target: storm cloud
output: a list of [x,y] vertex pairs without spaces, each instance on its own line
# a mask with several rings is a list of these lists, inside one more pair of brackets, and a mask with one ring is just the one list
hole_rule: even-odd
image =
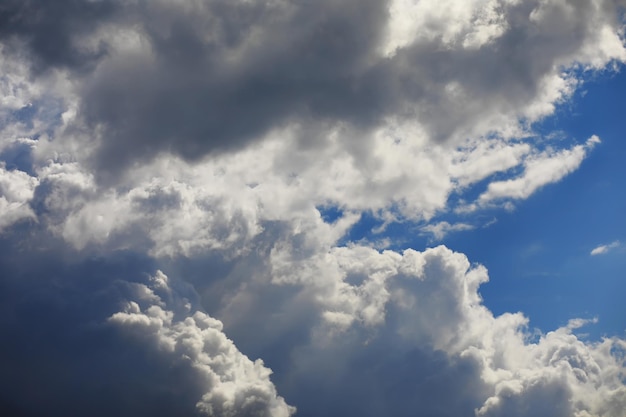
[[616,53],[622,58],[617,38],[600,50],[590,51],[596,41],[618,30],[617,5],[610,1],[594,2],[492,2],[467,5],[460,14],[452,14],[449,21],[435,19],[427,26],[407,29],[400,38],[393,30],[401,13],[410,14],[416,6],[424,17],[439,15],[438,6],[430,2],[408,7],[405,2],[365,1],[208,1],[179,2],[159,1],[63,1],[53,6],[48,2],[11,2],[4,6],[4,37],[8,45],[26,45],[35,72],[45,68],[81,69],[82,73],[72,75],[79,115],[76,128],[86,129],[98,140],[92,164],[109,173],[168,151],[192,160],[242,148],[265,137],[269,132],[289,126],[300,126],[299,140],[307,147],[323,146],[325,132],[338,126],[355,130],[355,139],[345,140],[347,148],[362,146],[369,130],[392,118],[418,121],[432,140],[445,141],[506,130],[519,119],[535,120],[549,110],[552,101],[568,94],[568,77],[562,72],[579,65],[601,66]]

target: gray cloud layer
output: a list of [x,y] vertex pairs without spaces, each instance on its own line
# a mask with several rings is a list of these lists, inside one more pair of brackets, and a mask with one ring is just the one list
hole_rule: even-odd
[[84,70],[104,55],[106,51],[103,44],[99,51],[91,52],[82,51],[76,47],[75,42],[80,37],[89,35],[101,23],[114,17],[115,13],[119,8],[117,2],[108,0],[100,1],[64,0],[52,2],[41,0],[5,0],[0,7],[0,39],[13,48],[20,49],[26,47],[24,51],[30,55],[35,73],[39,73],[56,67],[67,68],[74,70]]
[[[48,2],[8,2],[3,7],[4,30],[0,35],[10,45],[27,46],[36,72],[48,68],[69,68],[83,71],[74,77],[81,123],[99,138],[95,165],[109,172],[166,151],[194,160],[206,155],[240,148],[263,137],[270,130],[294,124],[301,125],[304,146],[321,146],[324,129],[339,124],[355,129],[363,138],[365,129],[379,124],[387,117],[418,120],[434,140],[445,140],[499,129],[498,124],[476,130],[476,121],[493,114],[500,118],[537,118],[537,111],[530,109],[548,80],[566,68],[588,59],[590,45],[607,29],[616,30],[618,23],[615,2],[582,2],[572,6],[567,2],[494,2],[498,14],[485,24],[486,9],[474,8],[451,23],[432,21],[425,34],[384,53],[392,29],[388,2],[376,1],[192,1],[183,3],[110,0],[95,2],[72,1]],[[461,27],[449,35],[445,24]],[[602,50],[590,61],[602,59]]]

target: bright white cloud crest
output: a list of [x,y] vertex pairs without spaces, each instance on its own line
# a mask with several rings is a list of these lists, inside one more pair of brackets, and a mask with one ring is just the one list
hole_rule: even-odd
[[614,249],[619,247],[621,244],[618,240],[608,244],[602,245],[600,245],[593,249],[590,253],[592,256],[604,254]]
[[[186,309],[187,316],[181,320],[175,319],[175,314],[153,290],[143,284],[139,284],[143,307],[135,301],[130,301],[124,311],[113,314],[108,321],[127,329],[137,337],[146,338],[145,343],[155,343],[167,354],[172,356],[171,361],[186,360],[202,375],[206,392],[196,405],[202,413],[211,416],[242,415],[254,415],[286,417],[292,414],[295,410],[285,404],[284,400],[276,395],[276,390],[269,380],[270,370],[264,367],[261,359],[253,362],[238,351],[231,340],[227,339],[222,330],[222,323],[201,312],[190,314],[191,310],[187,300],[178,301],[187,304],[177,307]],[[167,294],[172,292],[168,284],[168,278],[160,270],[151,281],[156,289]]]
[[[13,25],[0,38],[0,237],[18,239],[10,231],[25,230],[22,245],[36,256],[41,247],[68,246],[62,262],[81,264],[85,258],[114,259],[121,252],[151,259],[150,284],[135,284],[135,298],[99,318],[159,352],[159,363],[184,364],[182,374],[193,375],[196,413],[213,416],[271,416],[344,414],[358,409],[361,415],[415,415],[417,406],[430,415],[620,417],[626,406],[624,340],[614,337],[591,343],[577,336],[578,320],[547,334],[532,334],[521,311],[495,316],[483,303],[478,288],[489,280],[486,268],[443,246],[420,251],[401,247],[390,235],[381,251],[364,241],[349,242],[349,232],[366,215],[386,225],[402,223],[439,241],[452,232],[464,233],[480,226],[471,216],[519,202],[577,170],[601,139],[560,141],[535,133],[535,126],[571,97],[587,74],[626,62],[622,22],[623,2],[547,0],[337,2],[243,1],[144,2],[108,0],[101,2],[59,2],[57,12],[39,1],[5,6]],[[193,286],[199,300],[186,300],[155,265],[179,271]],[[615,242],[592,249],[591,255],[602,254],[619,245]],[[353,402],[359,390],[370,393],[360,405]],[[437,405],[448,388],[455,400]],[[305,389],[320,384],[319,400]]]

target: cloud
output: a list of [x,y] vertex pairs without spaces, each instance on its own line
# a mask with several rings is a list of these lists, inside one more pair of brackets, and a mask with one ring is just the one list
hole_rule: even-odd
[[[72,382],[80,378],[80,361],[62,354],[67,344],[84,351],[81,361],[99,361],[101,354],[89,347],[89,340],[106,339],[106,351],[116,352],[102,364],[110,371],[103,384],[121,377],[131,385],[146,380],[144,366],[152,369],[150,381],[140,392],[122,384],[104,397],[117,407],[103,407],[101,412],[193,415],[197,412],[259,412],[263,415],[288,415],[292,411],[282,398],[297,406],[301,415],[345,415],[346,410],[357,409],[363,415],[379,415],[381,410],[393,410],[395,415],[410,415],[417,407],[434,415],[489,415],[586,415],[618,416],[626,396],[619,376],[624,367],[619,351],[625,347],[619,338],[590,344],[573,335],[577,323],[532,340],[525,328],[528,320],[520,313],[494,316],[482,303],[478,287],[489,279],[485,268],[442,246],[427,250],[381,251],[357,245],[335,246],[342,233],[323,221],[308,224],[275,226],[267,225],[245,254],[237,255],[223,275],[205,272],[223,270],[224,259],[194,270],[198,278],[188,277],[214,313],[210,315],[196,309],[195,291],[166,277],[152,266],[153,260],[124,260],[68,261],[66,255],[51,254],[46,262],[40,253],[32,273],[24,272],[24,261],[12,251],[5,251],[2,269],[10,272],[3,281],[6,301],[4,325],[16,341],[14,348],[28,344],[36,345],[61,363],[70,382],[56,385],[58,392],[52,410],[74,409],[84,413],[86,404],[72,403],[68,395]],[[21,392],[27,381],[13,386],[6,404],[36,413],[41,402],[28,402]],[[4,357],[13,363],[11,375],[31,356],[9,348]],[[269,383],[269,369],[239,353],[243,349],[279,370]],[[99,392],[94,384],[82,384],[80,393],[87,399]],[[164,390],[169,393],[167,408],[151,398]],[[44,384],[56,375],[40,369],[34,373]],[[57,329],[63,337],[44,339],[44,329]],[[123,391],[147,399],[133,406]],[[46,321],[36,321],[41,307],[48,311]],[[215,316],[226,317],[224,331]],[[33,311],[34,315],[20,316],[19,311]],[[43,270],[53,279],[39,279]],[[119,360],[129,356],[133,366]],[[82,337],[82,329],[96,327]],[[310,396],[312,387],[318,387],[316,396]],[[236,347],[224,334],[232,335]]]
[[526,159],[524,165],[524,172],[520,177],[503,181],[489,183],[487,191],[480,195],[478,202],[483,205],[495,200],[508,198],[515,199],[525,199],[542,186],[559,181],[571,172],[579,167],[587,152],[600,142],[598,136],[593,136],[586,141],[585,145],[577,145],[571,149],[558,151],[549,150]]
[[[5,35],[6,90],[19,92],[19,103],[37,102],[34,126],[21,134],[40,138],[31,150],[32,180],[40,182],[33,205],[45,210],[52,228],[77,247],[114,241],[122,247],[137,243],[136,228],[146,235],[150,253],[162,255],[238,246],[257,235],[264,221],[295,216],[287,211],[329,203],[353,212],[370,211],[386,218],[427,220],[446,208],[449,196],[493,175],[510,172],[524,165],[525,177],[493,183],[479,201],[480,205],[504,197],[525,198],[545,183],[556,181],[577,167],[584,153],[580,146],[544,153],[536,152],[533,141],[510,142],[529,133],[519,117],[532,121],[548,113],[576,87],[575,74],[554,70],[552,64],[599,67],[611,59],[621,59],[621,45],[607,41],[617,29],[610,8],[590,10],[586,21],[559,8],[535,5],[497,7],[468,3],[449,16],[439,15],[432,2],[422,2],[419,14],[442,24],[411,28],[411,35],[385,54],[377,47],[394,34],[388,30],[407,4],[394,2],[389,22],[379,1],[363,7],[351,2],[339,6],[327,1],[306,6],[277,2],[195,2],[185,6],[156,1],[140,10],[135,3],[109,1],[97,7],[107,7],[106,14],[88,10],[92,5],[77,6],[76,18],[89,13],[92,25],[73,25],[73,16],[48,24],[46,14],[26,23],[15,2],[6,16],[19,16],[20,29]],[[42,54],[35,45],[41,30],[54,27],[73,54],[104,44],[107,54],[94,56],[93,65],[74,78],[59,61],[37,58],[58,71],[25,82],[23,72],[31,63],[8,46],[23,40],[35,57]],[[535,71],[523,66],[512,73],[498,54],[507,49],[497,42],[518,42],[508,30],[521,36],[516,50],[526,54],[526,37],[543,36],[559,44],[575,42],[562,50],[547,42],[532,42],[533,47],[548,48],[522,63],[546,68]],[[72,198],[53,197],[65,187],[53,185],[65,169],[83,177],[84,190],[72,192]],[[482,45],[468,44],[477,23],[492,15],[497,29]],[[140,195],[153,202],[160,189],[180,204],[154,204],[145,216]],[[507,89],[493,89],[494,75],[480,69],[488,62],[506,80]],[[465,133],[453,140],[437,141],[455,134],[439,132],[452,126]],[[354,20],[358,16],[377,22],[369,30]],[[550,32],[544,27],[545,19],[562,24]],[[536,89],[510,87],[525,82],[542,85]],[[573,40],[566,28],[579,29],[581,38]],[[546,107],[531,117],[527,106]],[[300,53],[309,50],[310,62],[304,65]],[[475,104],[462,106],[461,93]],[[41,100],[44,95],[58,97],[56,102]],[[527,97],[518,97],[516,91],[534,92]],[[103,177],[116,177],[114,183],[103,183]],[[531,71],[531,80],[522,79],[525,70]],[[532,26],[521,17],[533,15]],[[74,3],[64,2],[69,15]],[[387,101],[376,94],[395,95]],[[123,235],[133,231],[132,243]],[[278,36],[293,29],[294,36]],[[446,17],[457,23],[444,26]],[[45,7],[32,1],[27,7]],[[200,60],[191,66],[185,59]]]
[[440,241],[450,232],[471,230],[474,229],[474,226],[464,223],[459,223],[451,224],[445,221],[439,222],[439,223],[427,225],[421,228],[422,231],[432,234],[433,238]]
[[[525,328],[529,320],[520,313],[495,316],[483,305],[478,289],[488,278],[486,269],[479,265],[472,266],[464,255],[453,252],[443,246],[420,252],[409,249],[401,253],[356,247],[333,248],[326,254],[297,259],[297,251],[272,254],[273,275],[281,285],[302,287],[298,302],[282,314],[293,315],[308,297],[319,307],[319,322],[312,330],[307,343],[300,341],[293,349],[291,362],[277,378],[277,385],[287,395],[292,394],[304,415],[340,415],[351,407],[356,407],[362,415],[379,415],[381,410],[393,410],[394,415],[411,415],[416,408],[435,415],[483,415],[488,416],[525,415],[595,415],[618,416],[626,399],[626,391],[619,376],[624,369],[624,341],[616,338],[592,343],[580,339],[572,332],[585,323],[578,319],[567,326],[534,338]],[[314,401],[292,387],[300,384],[325,386]],[[441,406],[444,391],[449,401]],[[361,401],[349,400],[358,394]]]
[[[275,388],[269,380],[270,370],[265,368],[261,360],[252,361],[238,351],[233,342],[224,335],[221,322],[201,312],[191,314],[191,306],[182,306],[188,310],[183,313],[183,319],[175,319],[176,313],[167,309],[161,297],[155,294],[154,290],[145,286],[139,288],[145,307],[134,301],[129,301],[124,311],[112,314],[108,321],[125,329],[131,337],[152,343],[176,359],[169,359],[173,362],[180,360],[187,362],[200,374],[205,383],[205,393],[196,405],[203,415],[250,415],[288,417],[296,410],[286,405],[284,400],[277,396]],[[169,294],[168,277],[158,270],[151,280],[156,289]]]
[[36,187],[38,184],[38,180],[21,171],[12,171],[6,170],[4,163],[0,162],[0,232],[7,227],[14,223],[24,219],[33,219],[36,217],[28,204],[32,198]]
[[[144,272],[154,267],[150,259],[130,253],[119,253],[100,260],[88,259],[50,248],[29,251],[8,247],[5,239],[2,244],[4,250],[0,262],[3,271],[2,318],[0,324],[3,334],[13,341],[1,347],[3,374],[0,383],[0,410],[12,410],[12,415],[153,415],[157,416],[234,415],[289,416],[295,411],[278,395],[269,377],[271,371],[259,360],[251,361],[223,334],[221,322],[198,310],[194,290],[187,284],[169,278],[158,270],[149,274]],[[38,262],[29,266],[24,261],[35,255]]]
[[79,43],[79,37],[87,35],[98,28],[102,23],[114,17],[119,9],[121,2],[107,0],[92,2],[88,1],[66,0],[56,1],[54,6],[44,0],[6,0],[0,9],[0,39],[10,48],[23,48],[30,53],[34,70],[40,72],[56,67],[76,69],[80,70],[91,64],[103,55],[106,51],[103,44],[98,51],[84,50]]
[[620,246],[622,244],[618,241],[615,241],[609,244],[601,245],[600,245],[592,250],[590,253],[592,256],[604,254]]
[[[588,341],[576,335],[577,321],[548,333],[534,332],[521,311],[495,316],[483,303],[479,289],[489,278],[486,268],[443,246],[424,250],[403,248],[393,235],[379,234],[392,250],[380,250],[351,241],[380,225],[414,231],[416,224],[439,240],[451,231],[472,229],[473,219],[453,217],[524,199],[577,169],[599,138],[566,148],[533,132],[534,123],[554,113],[591,72],[626,60],[618,2],[516,1],[376,1],[196,0],[190,1],[64,0],[57,2],[9,0],[0,7],[0,331],[10,342],[0,346],[0,411],[13,415],[168,415],[289,416],[328,415],[538,416],[619,417],[625,406],[623,339]],[[319,207],[333,207],[338,213],[333,222],[325,222]]]
[[[626,54],[620,40],[614,2],[602,1],[602,7],[580,6],[573,12],[561,2],[547,4],[532,2],[469,2],[462,6],[452,2],[444,15],[437,2],[367,1],[296,3],[284,1],[195,1],[188,4],[155,1],[148,4],[111,0],[98,2],[62,1],[52,11],[45,1],[8,2],[3,17],[12,23],[0,37],[7,46],[26,44],[33,68],[82,68],[81,77],[72,77],[69,88],[75,99],[76,119],[71,123],[75,134],[82,131],[93,140],[89,160],[110,177],[137,161],[149,160],[163,152],[171,152],[190,160],[239,149],[263,139],[270,132],[289,126],[299,126],[298,140],[304,148],[324,146],[324,137],[337,126],[354,133],[340,138],[347,150],[361,147],[367,131],[393,120],[417,122],[430,140],[453,141],[495,133],[509,137],[525,129],[519,119],[534,121],[553,112],[555,104],[569,95],[577,83],[576,76],[563,70],[578,66],[599,69],[612,60],[624,60]],[[430,24],[417,24],[427,18]]]

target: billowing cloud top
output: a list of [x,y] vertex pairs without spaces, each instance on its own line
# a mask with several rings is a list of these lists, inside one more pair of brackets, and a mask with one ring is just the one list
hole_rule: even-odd
[[[0,6],[0,246],[1,329],[11,343],[2,346],[0,409],[8,415],[113,415],[306,416],[373,415],[619,417],[626,406],[624,340],[616,337],[590,343],[575,335],[580,319],[550,333],[532,334],[522,312],[496,316],[483,305],[478,286],[488,280],[487,270],[445,247],[414,251],[384,234],[385,226],[401,222],[440,241],[449,232],[466,233],[481,226],[473,216],[485,210],[508,208],[576,170],[601,141],[597,136],[569,141],[537,134],[533,127],[570,98],[587,73],[614,68],[625,62],[623,0],[512,0],[371,0],[149,0],[6,0]],[[350,232],[365,214],[377,219],[379,242],[350,241]],[[606,252],[611,245],[594,249],[593,254]]]

